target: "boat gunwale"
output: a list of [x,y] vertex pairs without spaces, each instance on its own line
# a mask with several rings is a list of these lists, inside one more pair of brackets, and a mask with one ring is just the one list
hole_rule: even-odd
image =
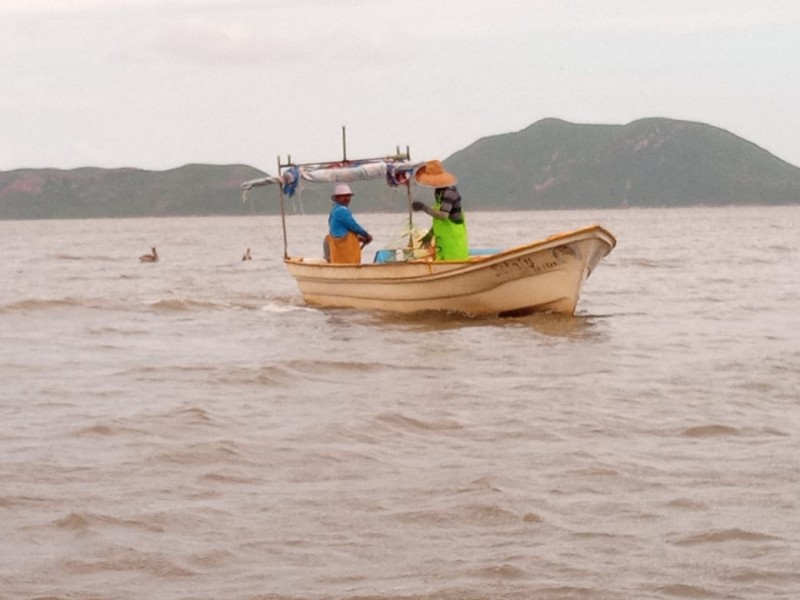
[[[600,225],[596,224],[570,231],[557,233],[546,238],[507,249],[494,254],[477,256],[465,261],[435,261],[420,259],[398,262],[349,264],[333,264],[325,262],[306,262],[300,257],[290,257],[283,259],[287,267],[296,266],[304,271],[335,270],[363,270],[378,269],[382,272],[412,265],[417,266],[429,266],[436,265],[453,267],[439,272],[430,272],[402,277],[379,277],[360,277],[348,282],[355,284],[374,283],[393,283],[412,282],[421,280],[430,281],[460,276],[529,254],[547,249],[551,247],[591,239],[603,241],[609,245],[607,254],[616,246],[616,239],[612,234]],[[334,281],[341,283],[349,283],[344,279],[317,277],[310,274],[292,272],[293,277],[305,279],[318,279]],[[601,234],[592,236],[586,234]]]

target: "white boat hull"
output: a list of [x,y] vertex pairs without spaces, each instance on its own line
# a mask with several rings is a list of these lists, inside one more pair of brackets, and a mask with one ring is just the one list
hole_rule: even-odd
[[613,235],[601,227],[594,225],[507,250],[496,254],[472,258],[468,261],[415,261],[377,264],[339,265],[299,258],[286,258],[285,265],[297,282],[305,302],[311,306],[369,309],[406,313],[424,311],[450,311],[473,316],[516,315],[537,312],[574,313],[584,280],[617,243]]

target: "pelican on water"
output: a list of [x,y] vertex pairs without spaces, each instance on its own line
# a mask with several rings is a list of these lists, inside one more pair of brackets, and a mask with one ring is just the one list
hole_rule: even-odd
[[159,258],[155,247],[152,247],[152,254],[145,254],[139,257],[140,262],[155,262],[159,260]]
[[241,260],[243,261],[252,260],[251,253],[250,254],[250,250],[249,246],[246,250],[245,254],[243,255]]

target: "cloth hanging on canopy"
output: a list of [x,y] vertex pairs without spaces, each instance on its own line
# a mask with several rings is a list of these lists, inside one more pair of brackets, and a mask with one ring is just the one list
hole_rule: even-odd
[[372,163],[329,168],[303,169],[301,173],[302,178],[306,181],[317,183],[324,183],[366,181],[385,177],[387,168],[386,162]]
[[278,177],[268,175],[264,177],[243,182],[240,186],[242,190],[249,190],[255,187],[264,186],[266,185],[282,183],[282,179]]
[[401,185],[406,185],[409,181],[419,164],[401,163],[396,165],[393,163],[387,163],[386,178],[387,184],[392,187],[397,187]]
[[408,184],[415,170],[424,163],[384,161],[354,163],[353,164],[290,166],[279,176],[269,176],[248,181],[241,184],[241,188],[246,191],[258,186],[273,184],[281,185],[283,193],[289,197],[293,197],[297,192],[301,180],[313,183],[344,183],[382,179],[391,187],[395,187]]

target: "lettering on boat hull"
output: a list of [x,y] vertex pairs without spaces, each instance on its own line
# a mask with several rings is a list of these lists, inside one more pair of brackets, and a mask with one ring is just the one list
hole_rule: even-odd
[[559,268],[571,260],[580,260],[581,256],[580,252],[577,248],[566,245],[562,245],[553,249],[550,256],[545,255],[539,256],[524,256],[507,260],[490,267],[496,278],[504,278],[510,275],[516,276],[523,275],[536,275],[545,273]]

